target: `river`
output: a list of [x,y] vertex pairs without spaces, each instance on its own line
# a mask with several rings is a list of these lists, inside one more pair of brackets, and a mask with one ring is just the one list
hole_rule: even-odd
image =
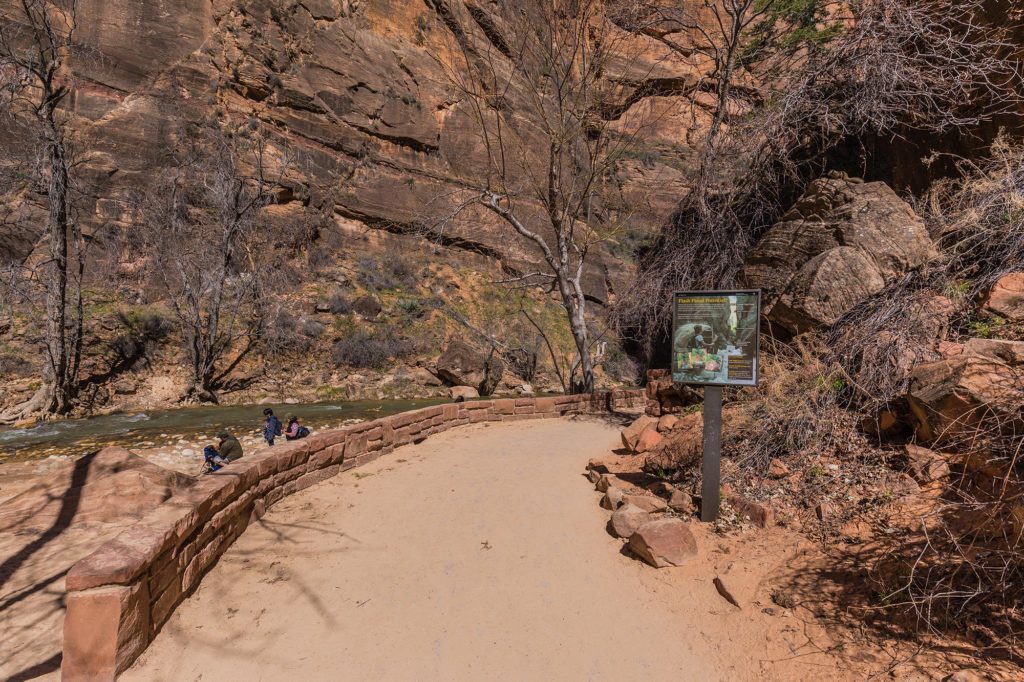
[[262,410],[270,406],[283,422],[286,415],[295,413],[310,429],[319,430],[436,404],[442,400],[424,400],[353,401],[287,405],[207,406],[147,411],[133,414],[113,414],[86,418],[45,422],[31,428],[17,429],[0,426],[0,464],[16,461],[42,459],[53,456],[80,455],[108,445],[116,445],[128,448],[154,448],[202,439],[211,440],[224,427],[239,436],[259,434],[262,421]]

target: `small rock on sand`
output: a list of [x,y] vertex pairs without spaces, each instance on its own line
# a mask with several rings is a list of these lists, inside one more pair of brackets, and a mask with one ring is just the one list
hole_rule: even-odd
[[680,514],[692,514],[696,508],[692,496],[684,491],[678,489],[673,491],[668,500],[668,507],[673,511]]
[[769,477],[777,479],[787,477],[790,473],[789,469],[780,459],[773,458],[769,464],[768,473]]
[[614,486],[610,486],[606,491],[600,502],[601,507],[613,511],[619,508],[623,504],[625,503],[625,496],[622,490]]
[[668,506],[666,502],[660,498],[649,495],[626,495],[626,502],[647,512],[663,512],[667,510]]
[[614,486],[617,480],[612,474],[601,474],[598,478],[595,484],[596,490],[600,492],[606,492],[610,487]]
[[631,451],[635,451],[638,442],[642,434],[649,429],[653,429],[657,426],[658,420],[649,416],[642,416],[621,432],[621,438],[624,446]]
[[660,518],[649,521],[643,525],[631,536],[628,546],[631,551],[649,564],[658,568],[683,565],[697,555],[697,546],[695,538],[685,522],[677,518]]
[[651,428],[643,432],[637,440],[634,450],[638,454],[650,451],[662,442],[663,437],[656,429]]
[[647,512],[640,508],[627,502],[613,513],[611,519],[611,526],[614,533],[618,538],[628,539],[645,523],[649,521],[651,517]]

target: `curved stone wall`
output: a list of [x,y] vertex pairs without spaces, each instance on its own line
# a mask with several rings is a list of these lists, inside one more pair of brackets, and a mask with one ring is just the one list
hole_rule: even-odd
[[62,669],[63,680],[111,680],[133,662],[150,643],[174,610],[197,586],[204,575],[252,522],[283,497],[373,460],[400,446],[458,426],[483,421],[511,421],[610,411],[644,404],[645,394],[639,390],[537,398],[510,398],[439,405],[311,435],[308,439],[264,448],[217,472],[205,476],[189,491],[171,498],[144,519],[75,564],[66,575],[67,609],[65,618]]

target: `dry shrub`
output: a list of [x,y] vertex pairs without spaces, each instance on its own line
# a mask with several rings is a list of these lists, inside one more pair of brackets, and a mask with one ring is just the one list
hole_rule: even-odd
[[962,162],[963,179],[953,182],[936,183],[922,209],[932,234],[937,236],[948,259],[947,269],[950,280],[964,285],[963,292],[967,298],[985,291],[1003,275],[1024,270],[1024,145],[1012,143],[1002,136],[992,145],[990,158],[978,163]]
[[850,404],[870,412],[897,400],[906,393],[913,368],[919,363],[940,359],[936,343],[947,336],[951,320],[957,310],[957,304],[936,292],[942,291],[946,274],[939,268],[933,272],[914,271],[893,282],[880,292],[858,304],[841,318],[826,334],[827,360],[837,368],[842,379],[850,384]]
[[[783,460],[792,471],[805,468],[811,459],[832,456],[850,462],[872,452],[865,439],[856,430],[858,415],[843,408],[848,401],[849,388],[839,371],[825,364],[817,347],[819,342],[809,337],[794,347],[772,341],[762,356],[761,380],[757,388],[743,389],[723,410],[723,452],[735,477],[726,472],[726,477],[743,489],[745,480],[759,480],[764,478],[773,459]],[[683,416],[683,423],[676,426],[660,447],[648,459],[648,470],[671,474],[682,480],[692,479],[700,465],[702,418],[699,413]],[[805,506],[812,506],[813,499],[802,500]]]
[[846,456],[854,445],[855,415],[843,409],[849,388],[841,373],[823,362],[817,339],[802,339],[793,346],[772,342],[763,354],[759,387],[743,390],[741,409],[746,413],[745,428],[735,430],[726,437],[725,450],[741,467],[763,477],[772,458],[787,459],[804,459],[810,456],[831,455]]
[[953,476],[931,511],[914,520],[909,534],[889,536],[883,543],[885,559],[873,572],[884,606],[913,617],[919,627],[934,632],[957,630],[969,635],[985,648],[998,649],[1002,655],[1020,664],[1024,661],[1020,637],[1024,629],[1024,617],[1019,607],[1024,595],[1024,487],[1021,459],[1023,444],[1018,406],[1017,420],[991,417],[973,429],[963,431],[953,448],[971,448],[967,454],[951,457]]
[[[671,321],[671,292],[676,290],[729,288],[735,284],[751,245],[784,214],[810,181],[821,174],[829,151],[849,141],[944,132],[966,128],[1006,111],[1014,111],[1021,101],[1021,69],[1005,30],[978,22],[985,13],[983,0],[965,0],[954,3],[923,3],[904,0],[866,0],[845,4],[841,31],[820,36],[795,54],[783,51],[763,66],[765,73],[738,75],[758,77],[761,100],[747,115],[730,117],[727,128],[706,147],[688,183],[691,188],[656,245],[640,257],[640,275],[615,306],[614,322],[623,334],[634,334],[649,354]],[[988,212],[993,230],[970,238],[961,245],[969,261],[1000,260],[995,252],[983,255],[1016,225],[1017,234],[1010,236],[1020,264],[1021,212],[1015,207],[997,228],[1002,210],[1012,202],[996,200]],[[1019,156],[1011,155],[982,172],[999,178],[995,185],[1019,188],[1023,172]],[[978,196],[962,195],[964,206],[978,206]],[[757,37],[762,28],[756,22],[742,28]],[[971,231],[970,223],[956,221],[962,235]]]
[[398,328],[390,325],[371,331],[358,330],[336,341],[332,346],[331,355],[333,363],[338,367],[382,370],[417,353],[420,349],[414,341],[403,335]]

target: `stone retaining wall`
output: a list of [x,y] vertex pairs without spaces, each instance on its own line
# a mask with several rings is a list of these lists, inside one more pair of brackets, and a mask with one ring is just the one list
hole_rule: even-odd
[[439,405],[316,434],[303,440],[265,448],[219,471],[203,477],[193,488],[170,499],[139,522],[72,566],[66,577],[67,601],[63,645],[62,680],[113,680],[143,652],[175,609],[196,588],[202,578],[246,528],[282,498],[345,471],[367,463],[396,448],[457,426],[484,421],[511,421],[610,411],[626,407],[643,407],[644,391],[614,391],[587,395],[500,399]]

